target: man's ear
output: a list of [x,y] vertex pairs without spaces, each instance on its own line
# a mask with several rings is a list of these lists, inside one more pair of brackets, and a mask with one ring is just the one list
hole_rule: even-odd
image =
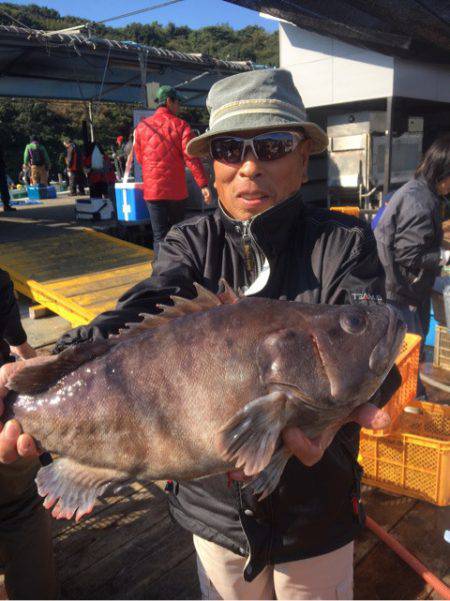
[[300,149],[300,154],[302,162],[302,167],[303,171],[302,178],[302,184],[309,182],[308,171],[309,159],[313,143],[312,139],[307,139],[302,142]]

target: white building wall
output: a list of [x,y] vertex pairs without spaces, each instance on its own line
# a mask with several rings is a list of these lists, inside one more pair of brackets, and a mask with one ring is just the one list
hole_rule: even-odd
[[294,25],[280,22],[280,67],[289,69],[302,96],[306,108],[362,100],[392,96],[394,88],[394,58],[384,55],[301,29]]
[[398,96],[442,102],[450,102],[450,68],[445,66],[422,63],[395,58],[394,81],[394,94]]

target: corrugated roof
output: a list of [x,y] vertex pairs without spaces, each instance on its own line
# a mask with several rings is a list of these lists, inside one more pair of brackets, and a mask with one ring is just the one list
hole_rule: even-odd
[[117,41],[76,33],[57,33],[50,35],[46,32],[22,27],[0,25],[0,96],[7,96],[85,100],[104,100],[118,102],[143,102],[143,82],[150,81],[179,87],[190,105],[203,107],[205,96],[215,81],[232,74],[253,69],[251,61],[230,61],[218,59],[204,54],[186,53],[149,46],[129,41]]
[[393,56],[446,64],[450,64],[450,2],[446,0],[227,0],[231,3],[262,12],[292,23],[304,29]]
[[173,63],[198,66],[211,69],[217,69],[235,72],[249,70],[253,67],[251,61],[228,61],[219,59],[203,54],[186,53],[149,46],[131,41],[119,41],[79,34],[57,33],[50,35],[46,32],[22,27],[0,25],[0,41],[5,36],[17,38],[19,41],[44,47],[50,51],[63,45],[74,50],[88,49],[92,51],[98,51],[102,50],[120,52],[136,55],[142,53],[146,54],[147,60],[166,61]]

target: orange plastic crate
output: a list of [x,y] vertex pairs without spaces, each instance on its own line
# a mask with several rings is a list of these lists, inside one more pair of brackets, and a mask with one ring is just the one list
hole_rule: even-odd
[[393,433],[382,438],[371,435],[367,430],[361,430],[360,461],[364,470],[364,483],[392,492],[428,501],[439,506],[450,505],[450,405],[442,405],[425,402],[413,401],[409,406],[415,407],[419,414],[403,413],[397,423],[397,427]]
[[346,214],[351,215],[358,218],[360,217],[360,211],[359,207],[353,206],[333,206],[335,207],[330,207],[331,210],[340,212]]
[[419,364],[420,347],[421,337],[417,335],[407,333],[396,361],[402,380],[402,384],[383,408],[391,418],[391,424],[388,428],[380,430],[365,430],[373,436],[383,436],[388,434],[394,430],[398,418],[403,412],[404,407],[415,399],[417,390],[417,383]]

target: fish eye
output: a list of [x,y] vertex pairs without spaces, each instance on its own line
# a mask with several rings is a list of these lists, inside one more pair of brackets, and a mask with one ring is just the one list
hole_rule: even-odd
[[346,332],[350,334],[359,334],[365,331],[367,323],[365,315],[356,313],[350,314],[347,313],[341,316],[340,321],[340,325],[342,329]]

